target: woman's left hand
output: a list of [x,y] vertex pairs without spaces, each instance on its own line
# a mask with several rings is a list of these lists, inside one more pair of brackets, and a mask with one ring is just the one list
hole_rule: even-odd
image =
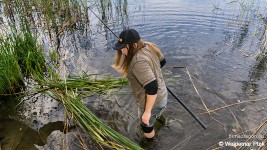
[[142,116],[142,122],[148,126],[149,126],[149,122],[151,115],[151,114],[152,113],[148,112],[145,111]]

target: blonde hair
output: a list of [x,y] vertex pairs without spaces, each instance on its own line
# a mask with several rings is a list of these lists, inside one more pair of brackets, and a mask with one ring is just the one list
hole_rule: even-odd
[[143,47],[148,46],[149,48],[150,49],[155,52],[158,57],[160,58],[161,53],[159,47],[158,49],[157,45],[151,42],[143,41],[144,40],[140,40],[136,43],[127,44],[128,46],[128,52],[127,56],[122,55],[122,54],[121,50],[117,50],[117,51],[116,55],[114,59],[115,61],[113,65],[112,66],[115,70],[121,73],[124,77],[127,76],[128,67],[133,57],[137,52],[143,48]]

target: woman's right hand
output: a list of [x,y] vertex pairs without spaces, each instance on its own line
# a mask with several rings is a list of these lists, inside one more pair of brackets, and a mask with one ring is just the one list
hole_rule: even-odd
[[151,112],[147,112],[145,111],[142,116],[142,121],[145,125],[149,126],[149,121],[151,116]]

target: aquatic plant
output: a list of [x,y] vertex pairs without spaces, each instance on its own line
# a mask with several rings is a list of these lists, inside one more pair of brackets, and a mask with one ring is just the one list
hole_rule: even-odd
[[8,37],[3,37],[2,35],[0,42],[0,94],[4,94],[15,93],[21,85],[23,82],[22,83],[23,78],[22,74],[20,71],[19,65],[17,59],[17,58],[14,54],[14,49],[12,48],[12,44],[10,43],[11,39]]
[[84,105],[82,103],[79,99],[96,93],[102,94],[107,90],[117,88],[123,85],[129,83],[124,79],[119,79],[109,78],[99,79],[95,78],[95,75],[84,75],[79,77],[71,77],[64,80],[59,80],[55,82],[54,80],[48,81],[41,87],[48,89],[50,89],[45,91],[64,106],[67,113],[67,118],[74,120],[76,124],[84,130],[84,132],[88,133],[89,137],[104,146],[117,149],[142,149],[136,144],[127,138],[123,136],[117,132],[106,125],[99,119]]
[[36,39],[32,36],[28,30],[24,29],[20,32],[16,33],[14,31],[7,35],[2,35],[0,46],[0,59],[1,57],[0,64],[0,94],[13,94],[16,92],[20,91],[21,87],[24,87],[25,79],[33,75],[35,79],[44,80],[45,62],[42,49],[38,45]]
[[73,28],[77,28],[82,27],[89,22],[88,18],[87,3],[82,0],[16,0],[12,1],[8,0],[3,0],[2,2],[4,5],[4,13],[7,17],[9,23],[14,24],[18,24],[16,25],[22,26],[26,25],[32,28],[43,28],[41,29],[49,38],[51,43],[49,44],[54,45],[58,48],[60,45],[60,37],[64,32]]
[[[80,87],[83,89],[88,89],[82,82],[75,80],[70,81],[68,84],[66,80],[65,84],[58,84],[60,88],[54,88],[46,92],[51,92],[55,99],[59,101],[65,108],[67,111],[67,115],[69,119],[73,119],[77,125],[83,129],[91,138],[105,147],[108,147],[118,149],[142,149],[136,144],[131,141],[127,138],[123,136],[106,125],[91,112],[87,107],[83,105],[79,99],[79,94],[76,92],[77,90],[70,88],[71,86],[74,87]],[[94,89],[92,90],[101,91],[101,87],[106,88],[104,84],[99,84],[100,88],[98,89]],[[118,83],[121,81],[115,80],[113,78],[113,83]],[[112,80],[108,79],[110,80],[102,80],[102,82],[109,82]],[[98,81],[97,81],[93,84],[97,84]],[[91,84],[88,85],[93,87],[94,88]],[[69,88],[67,85],[71,85]],[[124,82],[123,79],[122,82]]]

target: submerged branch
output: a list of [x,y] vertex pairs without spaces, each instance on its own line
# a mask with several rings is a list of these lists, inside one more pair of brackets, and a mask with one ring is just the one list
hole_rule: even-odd
[[[241,102],[235,103],[221,107],[211,110],[210,109],[210,113],[212,113],[219,110],[230,107],[235,105],[244,104],[242,103],[256,102],[267,100],[267,98],[261,98],[263,99],[249,100]],[[201,112],[203,113],[198,113],[198,115],[205,114],[209,113],[207,112]]]

